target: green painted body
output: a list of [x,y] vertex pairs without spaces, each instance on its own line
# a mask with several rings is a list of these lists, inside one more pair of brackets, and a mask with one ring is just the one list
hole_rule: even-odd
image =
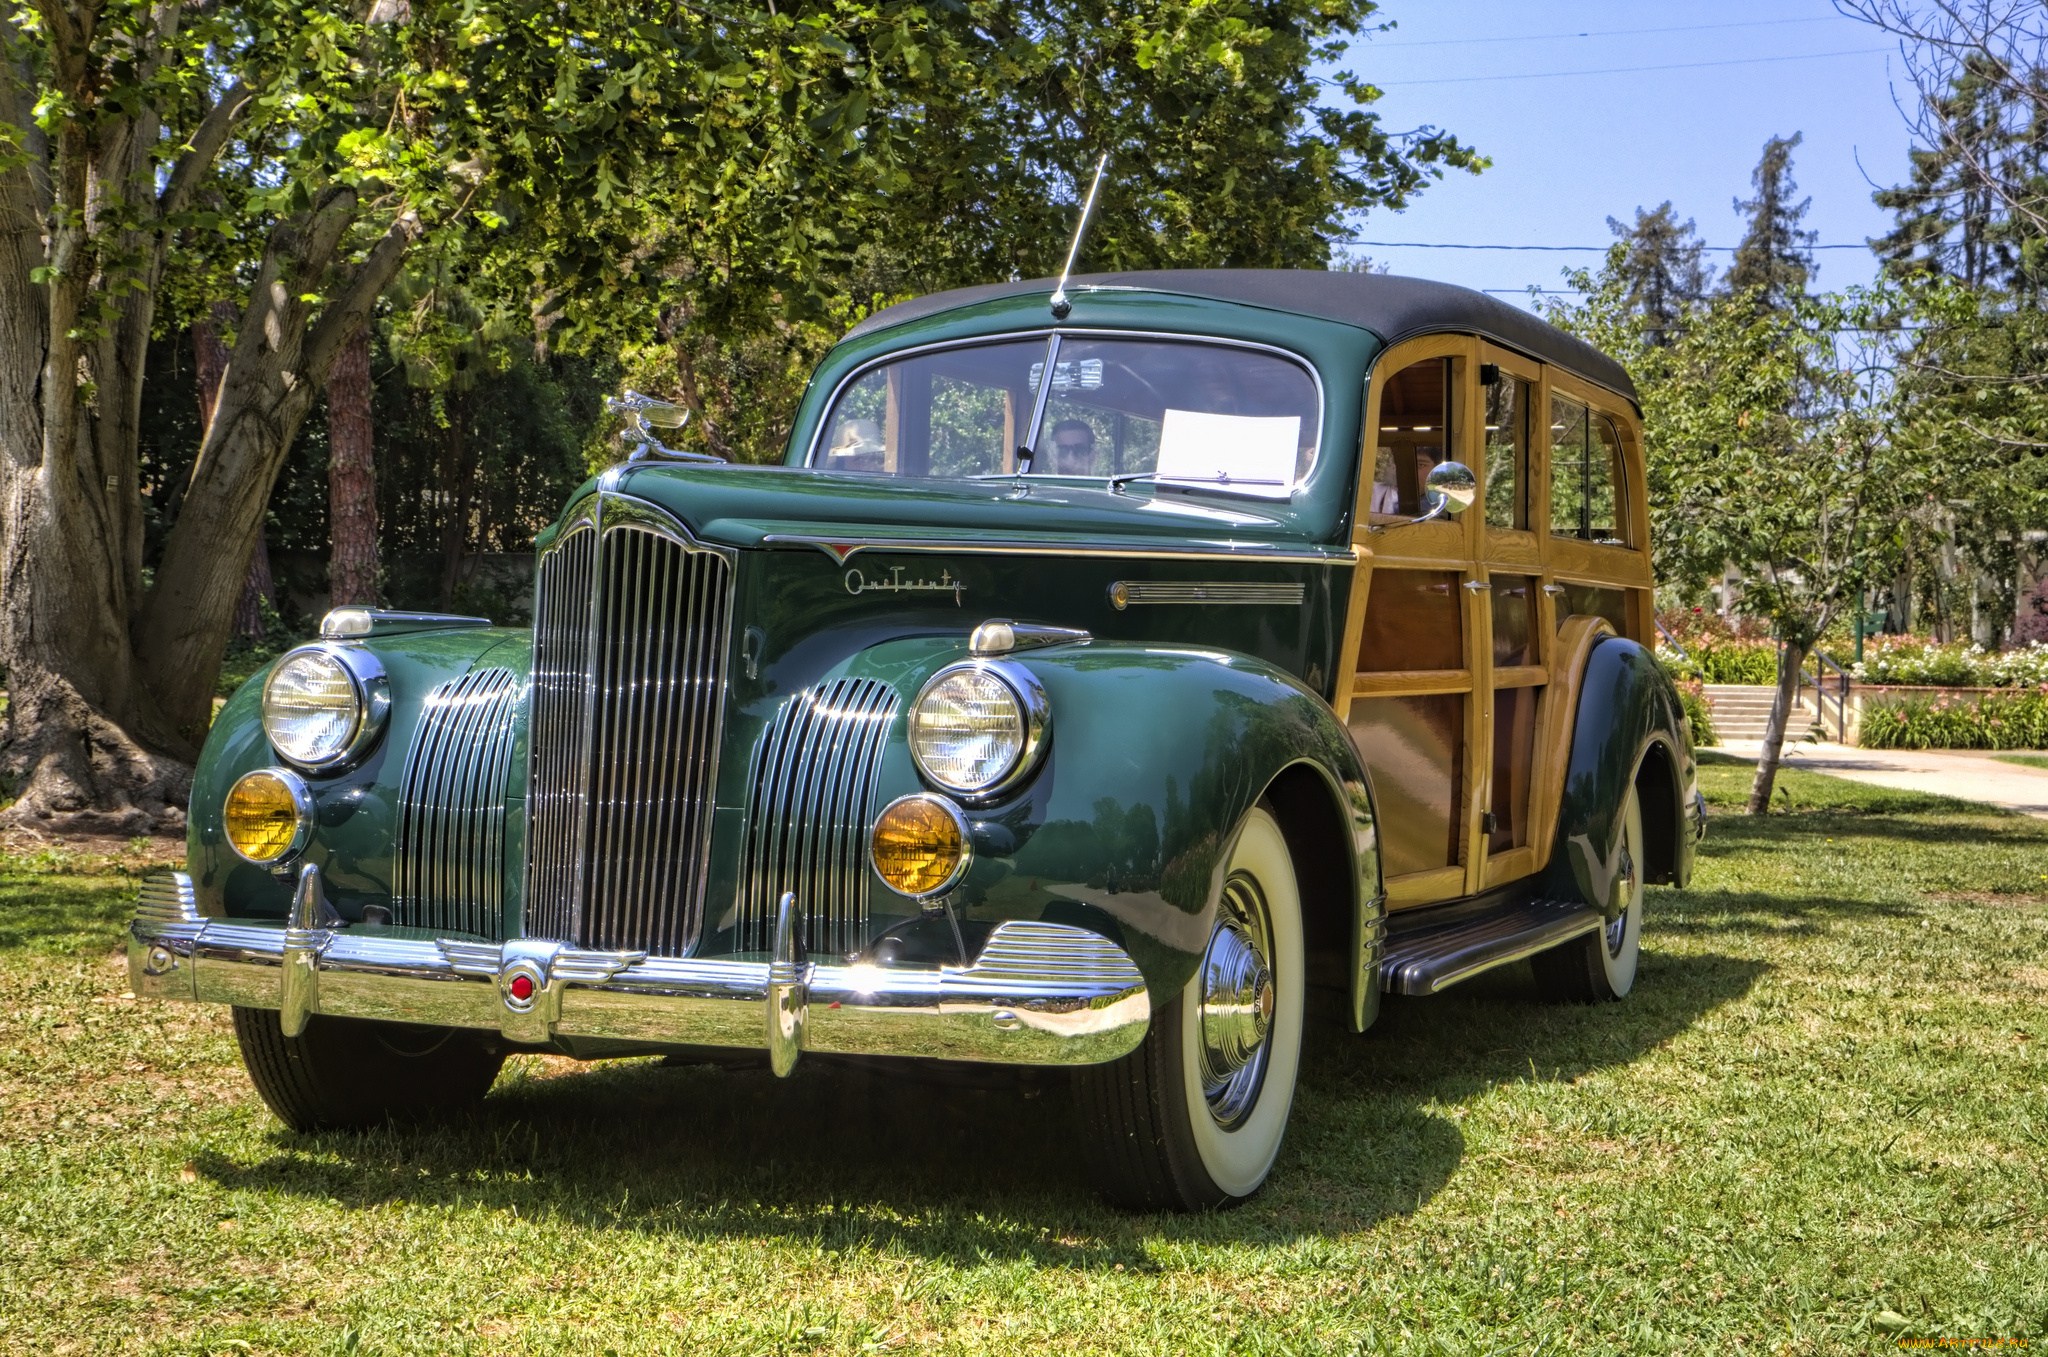
[[[1051,698],[1051,737],[1042,766],[1004,801],[969,808],[977,860],[952,905],[970,944],[1001,919],[1046,919],[1092,927],[1124,945],[1158,995],[1176,994],[1192,975],[1207,940],[1226,858],[1244,814],[1284,769],[1311,766],[1346,830],[1355,1022],[1362,1027],[1376,1010],[1375,948],[1383,897],[1366,774],[1331,706],[1353,567],[1349,546],[1364,398],[1381,337],[1365,329],[1254,307],[1137,291],[1083,296],[1062,327],[1224,337],[1273,345],[1301,355],[1320,374],[1325,404],[1319,455],[1304,487],[1286,502],[1135,486],[1120,494],[1078,480],[914,481],[812,471],[802,466],[833,391],[860,366],[901,348],[977,336],[1042,332],[1049,323],[1042,298],[969,307],[860,337],[829,354],[804,397],[783,467],[735,467],[646,462],[612,468],[577,493],[611,492],[660,505],[703,543],[733,549],[733,612],[701,956],[730,952],[752,755],[767,725],[792,695],[840,675],[880,678],[902,697],[873,804],[923,788],[904,739],[908,708],[927,676],[965,655],[971,628],[990,617],[1088,630],[1093,642],[1019,654]],[[311,778],[318,822],[305,859],[323,867],[332,901],[347,919],[389,899],[400,772],[426,691],[476,666],[503,665],[524,678],[532,658],[529,632],[494,629],[368,640],[390,675],[393,714],[383,740],[359,766],[335,778]],[[195,779],[189,855],[204,913],[281,918],[289,905],[288,877],[242,863],[221,842],[221,798],[239,774],[275,761],[260,726],[260,673],[219,714]],[[1597,832],[1615,761],[1595,726],[1639,752],[1647,729],[1686,750],[1675,697],[1642,674],[1626,697],[1589,697],[1574,757],[1567,821]],[[1112,606],[1111,585],[1133,580],[1300,584],[1301,606]],[[870,937],[889,937],[901,960],[954,960],[954,933],[869,873]],[[505,932],[521,933],[527,759],[522,731],[508,788]]]

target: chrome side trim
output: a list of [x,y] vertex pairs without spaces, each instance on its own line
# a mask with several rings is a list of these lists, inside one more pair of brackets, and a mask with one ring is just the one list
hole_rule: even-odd
[[1347,566],[1356,564],[1360,557],[1350,548],[1323,549],[1273,546],[1261,543],[1198,542],[1182,547],[1153,543],[1107,544],[1059,541],[1017,542],[984,539],[859,537],[767,532],[760,540],[763,546],[805,546],[819,548],[839,565],[864,550],[908,554],[1045,555],[1063,557],[1106,557],[1132,560],[1221,561],[1254,560],[1279,563]]
[[809,950],[825,955],[849,955],[868,945],[867,840],[881,761],[901,704],[895,689],[877,680],[841,678],[797,694],[778,711],[755,750],[736,911],[736,948],[750,952],[770,949],[780,900],[791,891],[802,906],[800,939]]
[[1142,1040],[1151,1016],[1149,993],[1141,973],[1119,947],[1099,934],[1066,925],[1011,920],[997,925],[978,961],[966,966],[877,966],[809,962],[791,944],[788,955],[698,959],[579,949],[557,941],[518,938],[501,943],[403,938],[342,927],[306,929],[266,922],[215,919],[164,923],[140,909],[130,928],[130,957],[160,953],[172,964],[136,985],[137,996],[284,1009],[288,992],[300,1012],[499,1031],[510,1040],[531,1043],[578,1038],[761,1050],[774,1019],[793,1050],[1057,1065],[1100,1063],[1125,1055]]
[[1112,606],[1119,610],[1136,605],[1250,605],[1301,606],[1305,600],[1305,587],[1302,583],[1117,581],[1110,586],[1109,596]]
[[518,680],[510,670],[495,667],[475,670],[435,687],[426,697],[401,776],[393,873],[393,923],[493,937],[503,937],[507,789],[517,730]]

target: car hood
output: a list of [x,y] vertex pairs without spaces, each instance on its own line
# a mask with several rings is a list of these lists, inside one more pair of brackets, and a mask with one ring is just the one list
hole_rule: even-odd
[[1046,480],[900,480],[869,475],[836,474],[797,467],[651,464],[615,467],[599,479],[606,488],[654,503],[681,520],[693,534],[705,542],[743,548],[797,541],[852,544],[902,542],[1085,544],[1100,549],[1127,543],[1135,549],[1315,549],[1293,505],[1207,492],[1159,491],[1143,483],[1116,494],[1099,487]]

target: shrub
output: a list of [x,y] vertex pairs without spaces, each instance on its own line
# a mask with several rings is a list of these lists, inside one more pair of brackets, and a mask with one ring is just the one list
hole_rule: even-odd
[[1942,644],[1911,636],[1880,636],[1867,639],[1864,661],[1849,670],[1858,683],[1919,686],[2037,687],[2048,683],[2048,644],[2036,642],[2004,651],[1988,651],[1977,645],[1961,642]]
[[1676,685],[1685,716],[1691,729],[1694,747],[1718,746],[1720,741],[1712,719],[1711,709],[1705,697],[1703,684],[1696,680],[1679,680]]
[[1877,697],[1864,703],[1859,743],[1868,748],[1921,749],[1975,749],[1998,750],[2048,748],[2048,685],[2023,691],[1984,694],[1978,701],[1950,695]]

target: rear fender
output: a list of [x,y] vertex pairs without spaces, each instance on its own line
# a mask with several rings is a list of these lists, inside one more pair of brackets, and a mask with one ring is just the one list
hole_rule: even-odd
[[1582,677],[1569,762],[1563,783],[1556,841],[1542,889],[1552,898],[1584,900],[1602,909],[1612,920],[1624,906],[1621,808],[1630,783],[1636,784],[1644,817],[1647,862],[1637,865],[1648,882],[1685,886],[1692,872],[1697,834],[1696,764],[1679,697],[1669,677],[1646,648],[1631,640],[1609,637],[1592,648]]

